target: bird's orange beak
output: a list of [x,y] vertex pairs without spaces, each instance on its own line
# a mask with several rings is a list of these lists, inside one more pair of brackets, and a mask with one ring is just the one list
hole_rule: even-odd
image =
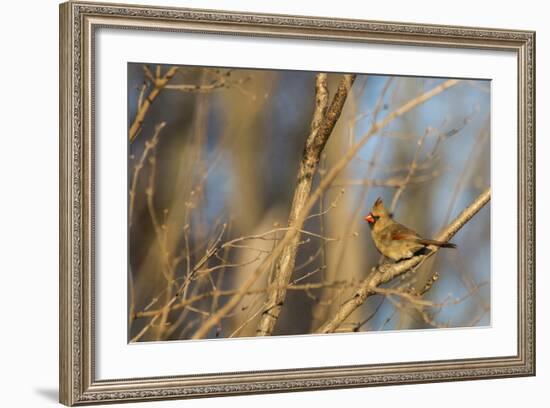
[[370,224],[374,223],[375,221],[375,219],[372,213],[370,213],[364,217],[364,220],[368,222]]

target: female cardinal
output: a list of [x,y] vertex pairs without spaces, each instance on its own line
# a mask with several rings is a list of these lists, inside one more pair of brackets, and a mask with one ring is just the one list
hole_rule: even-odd
[[384,206],[381,197],[375,201],[372,211],[363,219],[368,222],[371,229],[371,235],[376,247],[381,254],[396,262],[403,259],[411,258],[416,254],[425,250],[427,246],[432,245],[443,248],[456,248],[455,244],[447,242],[442,242],[423,238],[414,231],[393,220],[389,213]]

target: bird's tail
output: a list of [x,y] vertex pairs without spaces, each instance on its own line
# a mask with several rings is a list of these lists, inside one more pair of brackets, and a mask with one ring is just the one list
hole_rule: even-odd
[[444,242],[433,240],[426,239],[422,239],[421,241],[420,239],[420,243],[426,245],[432,245],[437,246],[443,248],[457,248],[457,245],[453,243],[449,242]]

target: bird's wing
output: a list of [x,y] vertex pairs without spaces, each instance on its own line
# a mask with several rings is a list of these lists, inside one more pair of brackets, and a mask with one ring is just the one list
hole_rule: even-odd
[[421,238],[416,232],[400,224],[396,223],[391,226],[391,236],[392,240],[417,240]]

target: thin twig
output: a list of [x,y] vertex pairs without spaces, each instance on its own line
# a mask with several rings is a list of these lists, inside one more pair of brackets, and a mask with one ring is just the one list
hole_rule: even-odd
[[152,82],[153,86],[152,90],[138,108],[136,116],[129,130],[129,138],[130,142],[134,141],[142,125],[146,115],[153,102],[163,89],[173,77],[176,73],[179,67],[172,67],[168,69],[164,76],[160,76],[160,67],[159,65],[157,71],[159,76],[153,77],[150,69],[146,66],[144,66],[145,75]]
[[[241,289],[236,289],[222,290],[218,289],[191,296],[179,302],[174,301],[170,303],[170,311],[187,308],[190,305],[199,301],[212,297],[219,297],[232,296],[241,292]],[[287,290],[302,291],[325,288],[355,288],[359,285],[359,281],[335,280],[337,281],[300,284],[290,284],[285,287]],[[135,319],[150,317],[154,317],[161,314],[165,308],[159,308],[161,309],[145,310],[135,313],[132,317]],[[261,293],[265,293],[270,290],[274,290],[279,289],[276,287],[267,288],[251,289],[243,293],[246,295],[252,295]]]
[[140,158],[138,162],[134,167],[131,186],[129,194],[129,226],[131,227],[133,223],[133,214],[135,203],[135,198],[137,186],[138,181],[140,173],[143,168],[146,159],[150,151],[155,149],[159,139],[160,132],[165,126],[167,122],[163,122],[155,127],[155,131],[152,137],[149,141],[145,143],[145,147]]

